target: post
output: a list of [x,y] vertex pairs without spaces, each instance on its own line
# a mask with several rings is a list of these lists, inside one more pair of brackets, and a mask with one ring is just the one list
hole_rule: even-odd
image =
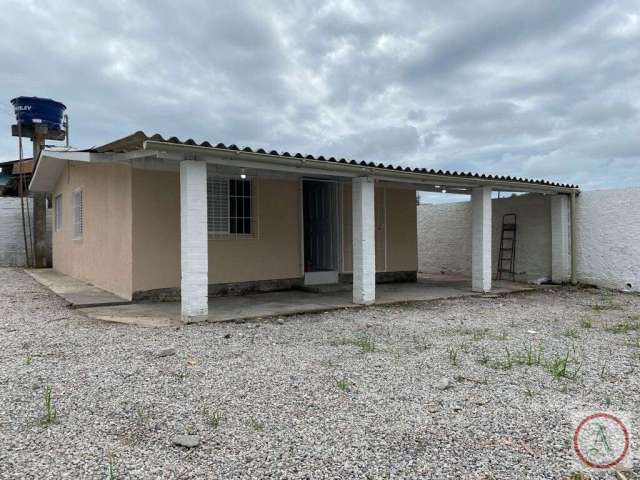
[[490,187],[477,187],[472,190],[472,290],[478,292],[487,292],[491,290],[492,284],[492,208],[491,191]]
[[181,312],[183,322],[187,323],[207,320],[208,315],[208,239],[207,216],[207,168],[206,163],[193,160],[185,160],[180,163],[180,204],[181,226]]
[[577,209],[576,200],[576,192],[572,191],[570,199],[571,221],[570,229],[571,233],[571,246],[570,244],[571,252],[571,285],[577,285],[577,245],[576,240],[577,236],[576,207]]
[[[50,266],[49,252],[47,246],[46,213],[46,193],[34,192],[31,194],[33,201],[33,235],[34,257],[34,267],[39,268],[45,268]],[[46,125],[36,125],[33,140],[33,157],[34,171],[39,158],[40,153],[44,144],[46,133]]]
[[366,177],[353,178],[352,185],[352,226],[353,248],[353,303],[360,304],[372,304],[375,300],[375,209],[374,181]]
[[569,204],[569,198],[565,195],[556,195],[551,198],[551,250],[552,260],[551,258],[552,273],[551,278],[553,283],[561,284],[568,281],[570,276],[570,254],[569,247],[570,241],[569,223],[570,219]]

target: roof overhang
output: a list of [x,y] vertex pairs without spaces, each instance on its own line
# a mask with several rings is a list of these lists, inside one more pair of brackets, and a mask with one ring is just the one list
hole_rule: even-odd
[[36,167],[29,186],[29,190],[33,192],[51,192],[54,188],[57,181],[64,169],[67,162],[92,162],[105,161],[105,154],[99,154],[83,151],[57,151],[43,150],[36,163]]
[[490,179],[486,178],[452,176],[379,168],[366,165],[358,165],[303,158],[279,156],[239,150],[234,151],[212,147],[147,140],[143,144],[143,148],[159,157],[175,160],[196,159],[219,165],[240,169],[265,170],[296,173],[302,175],[317,175],[349,178],[367,176],[379,181],[398,183],[412,186],[418,190],[423,189],[430,190],[435,185],[447,188],[450,193],[468,194],[472,188],[488,186],[497,191],[548,193],[559,193],[568,194],[578,192],[578,189],[563,186]]

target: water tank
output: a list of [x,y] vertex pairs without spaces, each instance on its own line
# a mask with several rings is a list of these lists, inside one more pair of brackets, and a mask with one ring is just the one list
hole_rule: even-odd
[[66,109],[66,105],[51,99],[21,96],[11,100],[15,113],[17,121],[21,121],[23,125],[46,124],[50,130],[62,130],[63,115]]

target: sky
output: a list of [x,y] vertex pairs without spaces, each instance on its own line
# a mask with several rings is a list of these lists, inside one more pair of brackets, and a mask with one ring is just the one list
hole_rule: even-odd
[[542,178],[579,185],[586,190],[640,185],[640,1],[545,0],[509,1],[498,0],[334,1],[307,0],[267,1],[59,1],[45,9],[41,2],[1,0],[0,33],[0,118],[4,120],[6,135],[0,136],[0,159],[16,158],[18,142],[8,133],[14,118],[10,98],[21,95],[55,98],[68,106],[71,145],[78,147],[100,145],[137,131],[263,148],[429,168]]

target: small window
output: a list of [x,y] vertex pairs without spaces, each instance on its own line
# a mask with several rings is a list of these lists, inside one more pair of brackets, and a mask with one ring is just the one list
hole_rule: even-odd
[[54,202],[55,226],[55,231],[58,232],[62,230],[63,221],[62,200],[62,193],[55,196]]
[[252,237],[255,233],[254,204],[254,187],[253,180],[233,178],[222,176],[209,176],[207,183],[208,205],[208,230],[210,234],[225,237],[233,236],[238,237]]
[[74,221],[73,228],[73,239],[82,239],[84,231],[84,211],[83,190],[77,190],[73,192],[73,215]]

